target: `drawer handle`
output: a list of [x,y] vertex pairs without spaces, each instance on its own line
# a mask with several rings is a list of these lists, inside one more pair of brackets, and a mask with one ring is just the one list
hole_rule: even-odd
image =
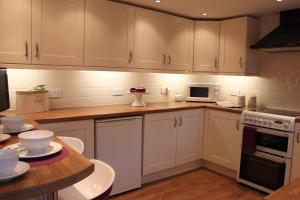
[[183,123],[183,120],[181,116],[179,118],[179,127],[181,127]]
[[168,55],[168,65],[172,64],[171,63],[171,57],[172,56]]
[[163,54],[163,65],[165,65],[166,61],[166,56],[167,55]]
[[129,64],[132,62],[133,54],[131,50],[130,49],[129,55],[129,59],[128,60]]
[[175,116],[174,121],[174,128],[178,127],[177,126],[177,118]]
[[240,66],[242,69],[243,65],[243,57],[240,57]]
[[218,58],[216,56],[215,61],[215,66],[214,66],[216,70],[218,67]]
[[28,53],[28,43],[29,42],[25,41],[25,56],[27,59],[29,54]]
[[36,52],[35,57],[38,58],[39,58],[39,46],[37,42],[35,46]]
[[237,120],[236,125],[236,130],[240,130],[239,129],[240,120]]

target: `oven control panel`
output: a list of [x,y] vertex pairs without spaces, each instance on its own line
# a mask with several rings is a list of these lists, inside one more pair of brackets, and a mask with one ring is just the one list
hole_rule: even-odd
[[256,126],[269,128],[273,129],[286,131],[290,132],[294,132],[295,126],[295,120],[293,117],[279,116],[270,114],[253,112],[249,111],[244,111],[242,115],[242,123]]

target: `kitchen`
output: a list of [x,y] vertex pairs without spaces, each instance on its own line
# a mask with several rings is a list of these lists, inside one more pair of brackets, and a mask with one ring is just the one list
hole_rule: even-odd
[[[2,32],[0,42],[0,62],[8,77],[10,109],[0,115],[14,115],[27,109],[26,120],[38,128],[53,131],[56,136],[67,136],[81,139],[84,145],[83,156],[102,161],[112,166],[116,174],[111,194],[113,199],[140,199],[153,197],[171,199],[237,199],[241,196],[252,199],[280,199],[281,191],[272,193],[284,185],[294,187],[300,175],[299,169],[300,159],[295,152],[299,152],[299,136],[298,113],[279,113],[269,110],[263,117],[244,107],[249,105],[251,98],[255,100],[251,107],[270,108],[296,112],[300,110],[300,70],[298,66],[300,59],[297,49],[298,38],[291,37],[298,30],[297,15],[292,12],[279,12],[300,8],[300,2],[291,0],[241,3],[234,0],[230,0],[226,3],[213,3],[191,0],[186,3],[163,0],[157,2],[152,0],[136,1],[78,0],[71,1],[59,0],[1,0],[0,4]],[[277,157],[288,162],[282,171],[282,163],[273,167],[272,175],[257,177],[252,182],[268,178],[264,183],[255,184],[241,181],[242,166],[251,166],[256,163],[243,164],[241,154],[242,137],[247,126],[256,127],[257,135],[263,135],[261,128],[290,135],[286,145],[286,136],[269,138],[283,140],[266,142],[282,142],[276,145],[285,145]],[[249,48],[280,25],[280,16],[283,23],[297,23],[289,38],[296,43],[294,47],[289,45]],[[50,111],[31,113],[28,102],[19,105],[21,99],[42,91],[30,91],[40,85],[45,85],[48,92],[44,102],[49,103]],[[215,91],[217,98],[203,101],[216,101],[225,107],[240,104],[243,108],[226,108],[205,102],[184,102],[193,94],[205,94],[205,90],[192,93],[192,83]],[[28,173],[0,185],[0,198],[19,199],[10,195],[19,191],[12,186],[31,180]],[[40,188],[42,192],[25,197],[30,198],[41,195],[46,191],[55,195],[57,190],[64,191],[67,186],[71,186],[80,180],[74,180],[56,187]],[[217,187],[207,187],[213,182],[201,182],[206,179],[226,185],[235,196]],[[202,184],[190,191],[187,185],[195,175]],[[6,143],[0,144],[1,148],[17,142],[18,138],[14,136]],[[176,185],[181,179],[186,190],[181,190]],[[275,122],[271,126],[263,124],[266,120]],[[157,189],[169,183],[171,188]],[[278,52],[267,53],[265,48]],[[266,197],[270,192],[275,197]],[[59,139],[55,138],[55,142],[60,143]],[[258,144],[265,141],[254,141]],[[257,149],[261,152],[267,149]]]

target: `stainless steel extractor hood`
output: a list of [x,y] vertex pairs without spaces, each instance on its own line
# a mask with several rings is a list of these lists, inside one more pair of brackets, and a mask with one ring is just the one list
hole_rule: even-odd
[[253,49],[255,49],[268,52],[281,52],[296,51],[300,51],[300,9],[296,9],[294,10],[290,10],[281,12],[280,15],[280,26],[276,28],[255,44],[250,47]]

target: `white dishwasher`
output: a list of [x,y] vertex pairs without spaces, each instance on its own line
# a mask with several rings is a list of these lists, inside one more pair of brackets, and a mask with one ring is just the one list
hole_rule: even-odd
[[112,166],[116,173],[116,177],[114,182],[112,191],[111,195],[113,195],[141,187],[141,180],[142,139],[142,116],[135,116],[133,117],[114,118],[110,119],[96,120],[95,153],[96,159],[103,161],[107,163]]

